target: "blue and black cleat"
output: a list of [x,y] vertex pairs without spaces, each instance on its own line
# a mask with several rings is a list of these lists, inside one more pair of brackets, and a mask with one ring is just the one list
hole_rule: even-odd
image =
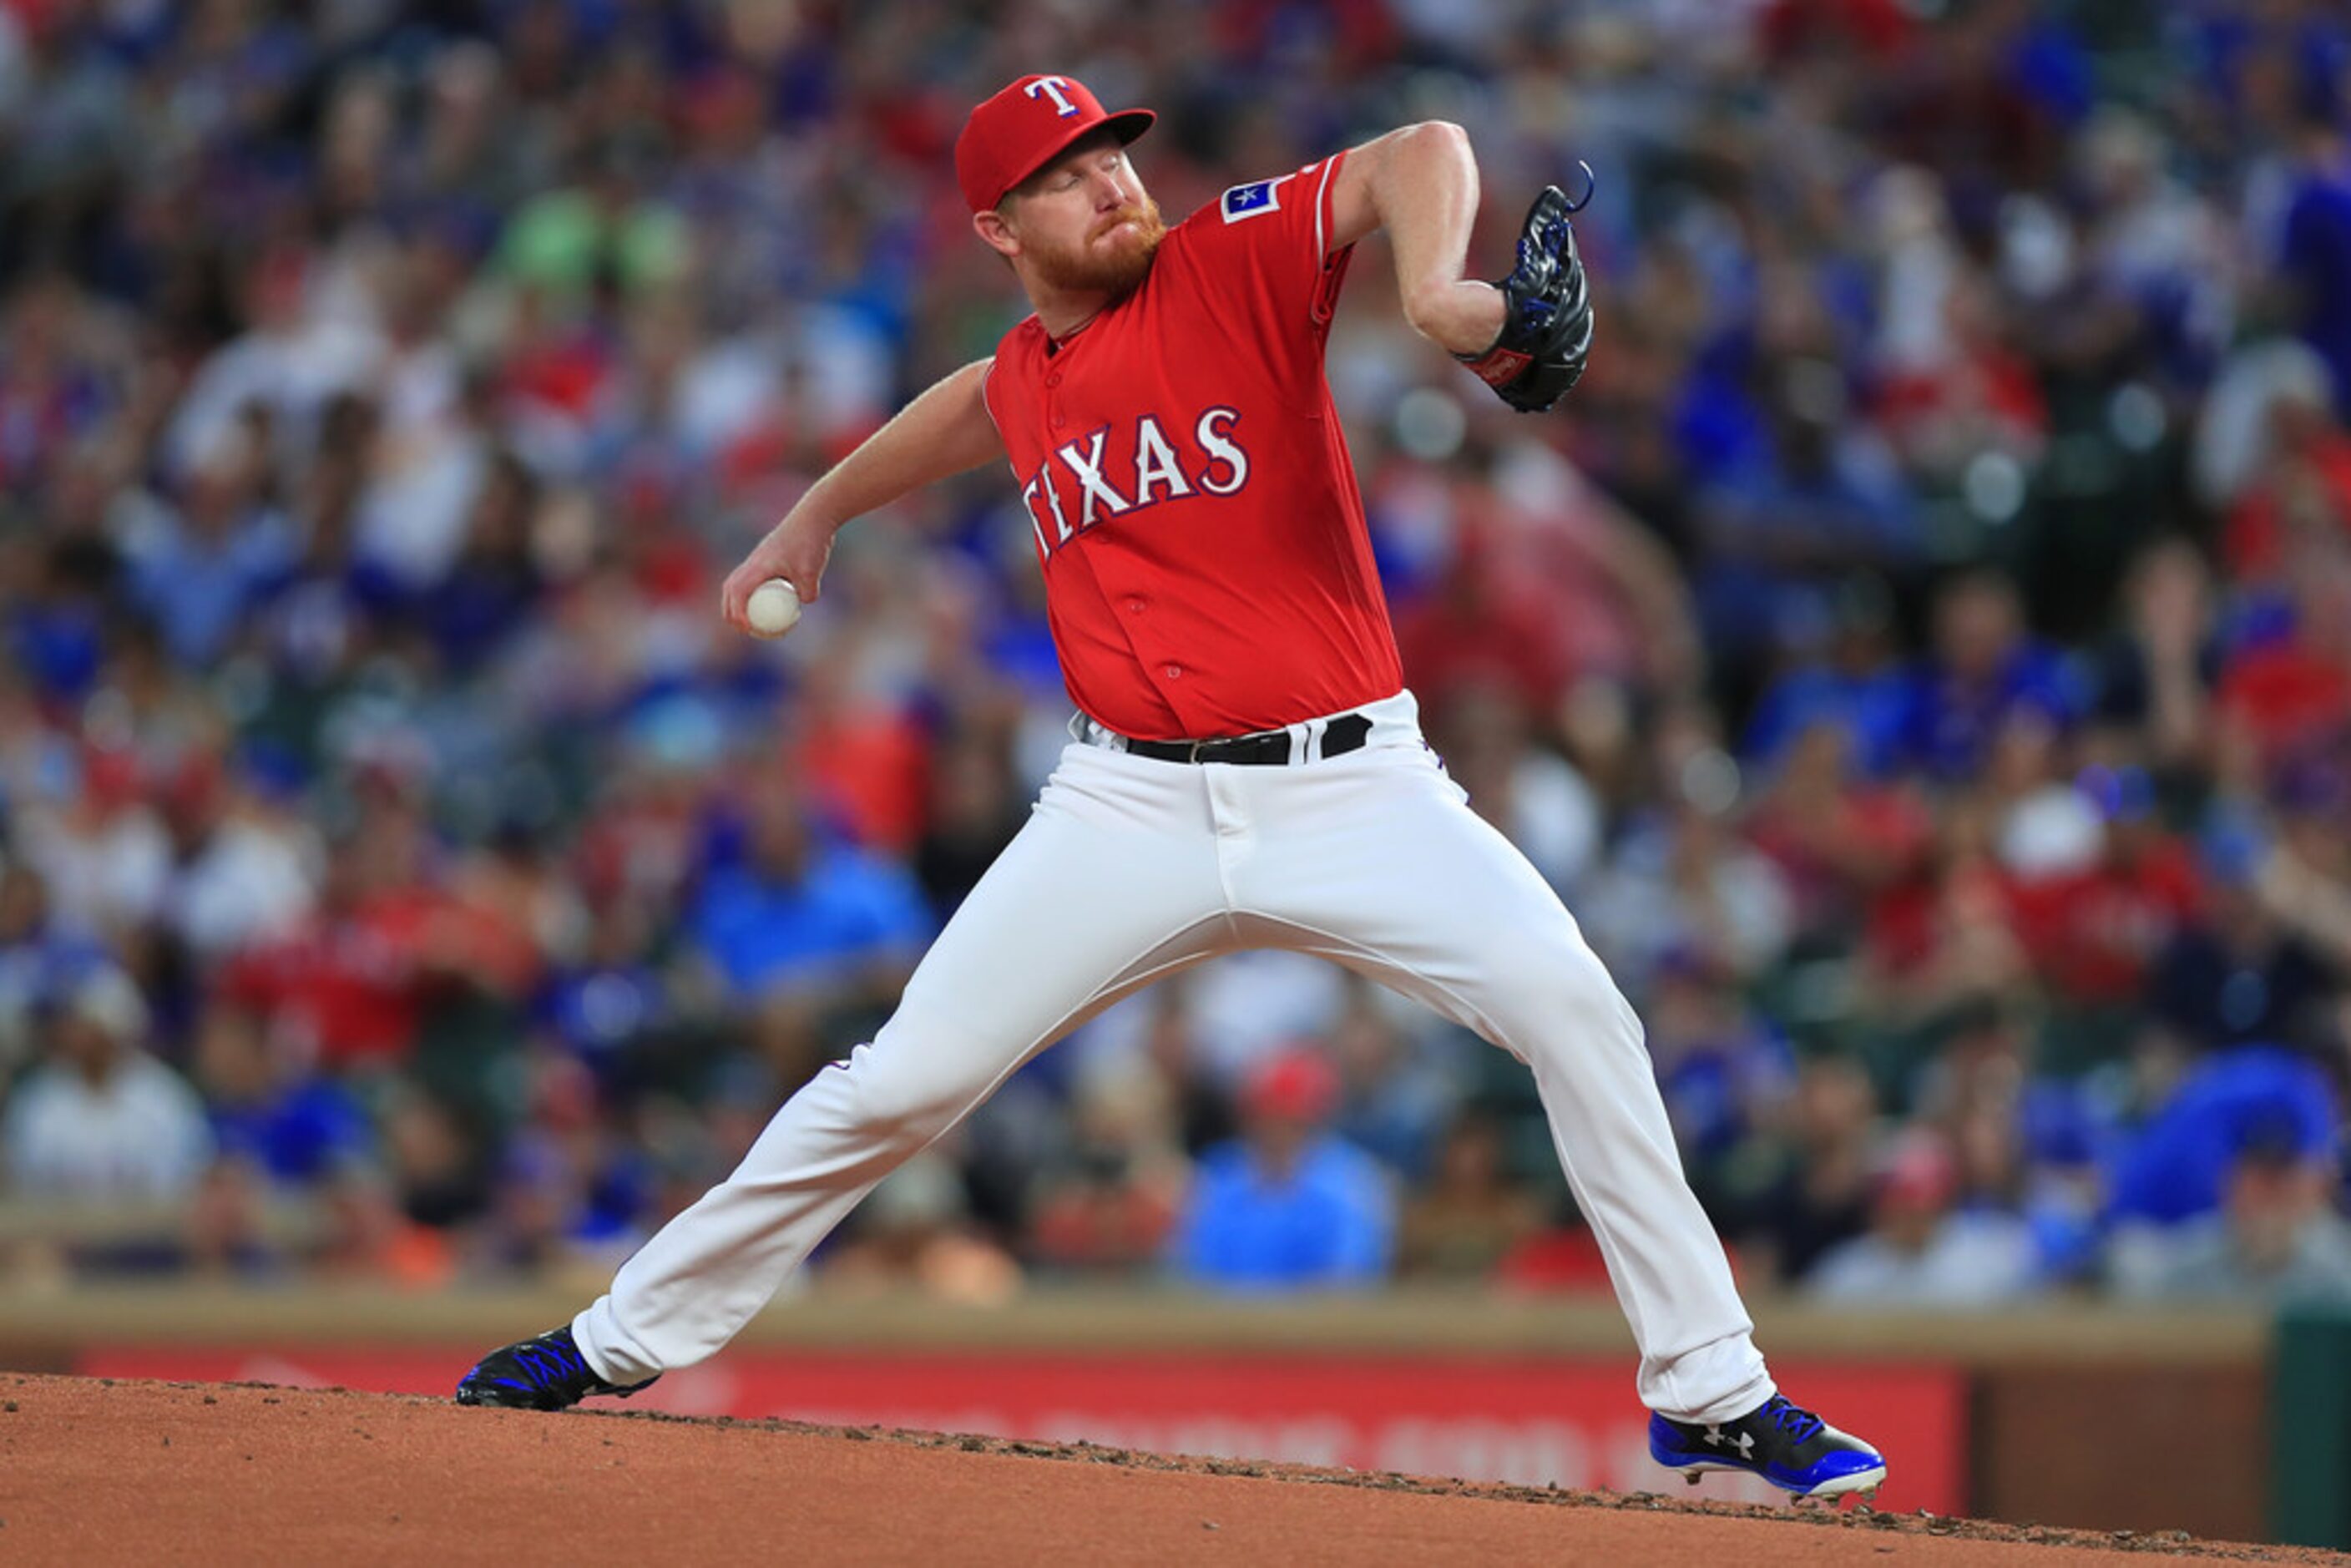
[[460,1405],[526,1408],[550,1411],[565,1409],[591,1396],[628,1396],[649,1385],[655,1378],[623,1386],[607,1382],[588,1364],[568,1326],[499,1349],[484,1357],[461,1380],[455,1397]]
[[1660,1465],[1681,1471],[1693,1485],[1707,1471],[1750,1472],[1799,1498],[1832,1498],[1852,1493],[1874,1494],[1886,1477],[1885,1458],[1867,1444],[1828,1425],[1819,1416],[1775,1395],[1756,1411],[1729,1422],[1688,1425],[1652,1414],[1649,1426],[1650,1454]]

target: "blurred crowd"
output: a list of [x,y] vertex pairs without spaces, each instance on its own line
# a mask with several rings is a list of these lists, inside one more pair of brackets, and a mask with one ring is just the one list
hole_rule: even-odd
[[[1021,823],[1067,719],[1026,523],[1006,475],[977,473],[852,526],[806,622],[775,645],[727,634],[715,613],[719,579],[815,476],[933,378],[988,350],[1021,308],[955,198],[950,148],[967,107],[1019,73],[1058,68],[1164,116],[1136,163],[1168,214],[1417,118],[1465,124],[1486,178],[1475,266],[1499,272],[1526,198],[1585,159],[1598,191],[1578,225],[1601,315],[1593,371],[1559,415],[1515,417],[1403,325],[1381,243],[1357,263],[1328,353],[1410,680],[1450,771],[1556,886],[1641,1012],[1690,1174],[1751,1291],[1975,1309],[2070,1291],[2168,1301],[2351,1300],[2351,1218],[2340,1155],[2351,1039],[2351,19],[2326,0],[1238,0],[1134,7],[1092,0],[0,0],[0,1260],[16,1278],[166,1270],[430,1285],[531,1277],[590,1283],[733,1165],[784,1095],[874,1028],[935,930]],[[809,1286],[1001,1301],[1034,1280],[1172,1280],[1254,1291],[1437,1279],[1534,1291],[1604,1288],[1523,1067],[1333,968],[1273,953],[1217,962],[1105,1014],[888,1182],[818,1254]]]

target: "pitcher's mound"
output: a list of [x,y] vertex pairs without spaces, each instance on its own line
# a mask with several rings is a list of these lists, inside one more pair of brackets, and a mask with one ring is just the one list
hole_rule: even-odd
[[1769,1510],[1146,1455],[1097,1448],[589,1410],[558,1415],[475,1409],[408,1396],[0,1375],[0,1558],[13,1563],[765,1561],[1017,1564],[1048,1562],[1331,1563],[1724,1562],[1742,1564],[1993,1563],[2025,1553],[2060,1568],[2159,1552],[2280,1562],[2341,1561],[2321,1552],[2019,1529],[1855,1510]]

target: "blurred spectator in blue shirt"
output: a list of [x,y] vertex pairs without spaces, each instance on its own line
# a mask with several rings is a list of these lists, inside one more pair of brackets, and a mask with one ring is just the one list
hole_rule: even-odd
[[374,1138],[363,1106],[342,1084],[297,1065],[284,1050],[273,1048],[254,1014],[234,1006],[219,1005],[208,1011],[197,1031],[194,1071],[205,1095],[214,1136],[225,1155],[242,1156],[275,1181],[293,1186],[325,1182],[339,1170],[373,1152]]
[[2329,1206],[2337,1170],[2332,1156],[2311,1149],[2303,1132],[2288,1122],[2249,1127],[2229,1155],[2220,1209],[2174,1228],[2134,1227],[2117,1235],[2109,1258],[2116,1292],[2126,1298],[2224,1302],[2351,1304],[2351,1223]]
[[1795,1092],[1796,1067],[1786,1040],[1745,1006],[1734,976],[1693,949],[1671,953],[1655,973],[1646,1014],[1648,1045],[1669,1116],[1695,1189],[1709,1202],[1719,1198],[1729,1167],[1750,1155],[1750,1140],[1780,1121]]
[[627,1076],[632,1051],[671,1020],[672,1002],[667,983],[648,953],[655,935],[653,924],[639,901],[622,894],[610,898],[591,912],[584,953],[551,974],[536,1004],[537,1019],[601,1080],[611,1082]]
[[2334,384],[2335,407],[2346,421],[2351,421],[2351,144],[2328,114],[2314,106],[2299,125],[2298,169],[2284,223],[2279,271],[2293,292],[2302,336],[2326,361]]
[[2284,1051],[2256,1047],[2218,1052],[2194,1068],[2147,1123],[2118,1148],[2111,1176],[2111,1214],[2116,1221],[2140,1220],[2169,1224],[2213,1212],[2223,1202],[2231,1161],[2257,1137],[2289,1141],[2297,1157],[2329,1164],[2338,1154],[2337,1109],[2325,1073],[2311,1063]]
[[2074,682],[2059,655],[2029,637],[2015,585],[1997,570],[1980,570],[1963,574],[1944,586],[1935,603],[1933,652],[1913,674],[1903,743],[1909,760],[1944,779],[1970,777],[1980,770],[2001,724],[2019,709],[2033,709],[2062,729],[2077,718],[2081,708]]
[[1820,611],[1822,583],[1846,570],[1905,566],[1920,553],[1917,513],[1897,462],[1873,428],[1853,415],[1843,373],[1831,358],[1769,359],[1752,373],[1773,382],[1765,392],[1774,417],[1762,426],[1769,437],[1708,496],[1704,511],[1705,552],[1696,572],[1696,592],[1717,660],[1731,666],[1770,644],[1791,621]]
[[290,576],[300,557],[300,544],[283,515],[267,501],[265,435],[242,430],[235,443],[189,476],[178,509],[151,498],[127,538],[131,594],[143,612],[152,618],[171,655],[184,666],[206,666],[224,655],[246,627],[247,618],[273,589]]
[[711,872],[690,917],[690,928],[737,999],[755,999],[777,989],[872,995],[899,984],[930,931],[921,888],[901,865],[866,852],[815,841],[799,792],[780,785],[762,790],[753,804],[743,861]]
[[78,699],[88,692],[104,660],[108,606],[104,595],[120,571],[119,554],[104,539],[83,537],[57,538],[23,546],[25,584],[6,605],[5,639],[10,663],[45,699]]
[[1748,725],[1744,749],[1751,760],[1769,766],[1815,724],[1834,724],[1848,735],[1854,765],[1869,777],[1883,777],[1896,761],[1908,698],[1908,684],[1894,658],[1891,597],[1881,579],[1861,574],[1846,580],[1828,596],[1821,655],[1793,664],[1766,688]]
[[510,452],[500,451],[490,457],[485,480],[469,511],[463,547],[447,578],[418,599],[418,617],[447,669],[456,672],[471,671],[531,622],[540,577],[530,555],[529,531],[540,488],[528,467]]
[[2326,958],[2279,916],[2259,884],[2272,850],[2265,829],[2232,815],[2215,820],[2199,844],[2204,893],[2201,918],[2180,927],[2153,958],[2146,1000],[2154,1019],[2169,1032],[2174,1048],[2190,1054],[2215,1048],[2293,1040],[2331,1008],[2335,981]]
[[1243,1092],[1244,1134],[1240,1140],[1209,1150],[1202,1158],[1176,1239],[1175,1259],[1182,1277],[1194,1283],[1235,1290],[1304,1290],[1375,1284],[1387,1274],[1395,1243],[1397,1202],[1389,1178],[1373,1158],[1324,1129],[1338,1097],[1337,1075],[1321,1055],[1293,1049],[1266,1058],[1251,1074]]

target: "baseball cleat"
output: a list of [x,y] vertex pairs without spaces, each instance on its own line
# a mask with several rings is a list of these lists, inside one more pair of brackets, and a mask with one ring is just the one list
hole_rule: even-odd
[[653,1378],[624,1386],[607,1382],[587,1364],[568,1326],[502,1348],[483,1358],[461,1380],[455,1397],[460,1405],[526,1408],[550,1411],[565,1409],[591,1396],[628,1396],[650,1385]]
[[1686,1424],[1652,1414],[1649,1426],[1649,1451],[1659,1465],[1680,1470],[1692,1485],[1707,1471],[1750,1472],[1800,1498],[1834,1498],[1856,1491],[1872,1497],[1886,1477],[1885,1459],[1869,1445],[1828,1425],[1820,1417],[1776,1395],[1756,1410],[1728,1423]]

